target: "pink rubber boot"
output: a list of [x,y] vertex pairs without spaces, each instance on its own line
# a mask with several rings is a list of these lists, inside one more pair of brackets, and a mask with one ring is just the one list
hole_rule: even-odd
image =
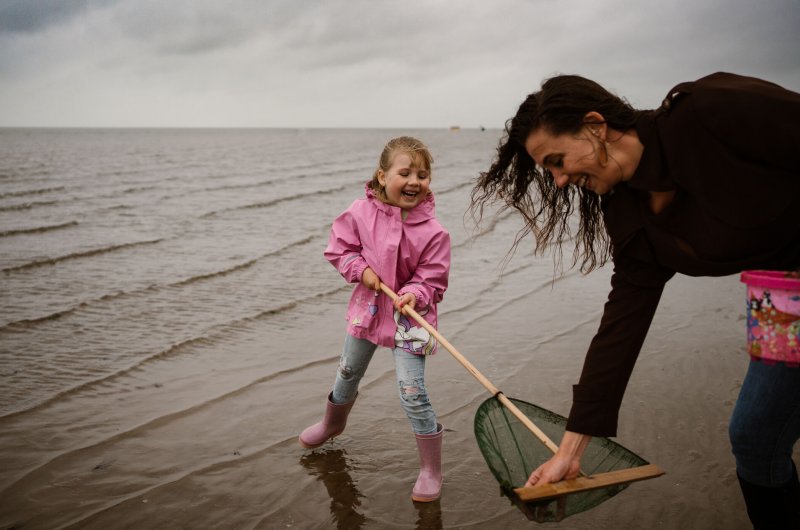
[[441,424],[437,424],[437,433],[424,435],[415,434],[420,461],[420,472],[412,492],[412,501],[429,502],[437,500],[440,496],[442,480],[441,463],[441,450],[443,434],[443,428]]
[[332,391],[328,396],[326,410],[323,420],[305,429],[299,437],[299,443],[306,448],[315,448],[320,446],[330,439],[342,433],[345,428],[348,415],[355,401],[343,404],[336,404],[332,402]]

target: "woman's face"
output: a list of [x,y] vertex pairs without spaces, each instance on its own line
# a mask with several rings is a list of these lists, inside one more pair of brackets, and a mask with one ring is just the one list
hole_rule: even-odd
[[525,148],[536,164],[550,172],[556,185],[560,188],[570,184],[589,190],[599,195],[607,193],[617,184],[622,181],[622,173],[616,164],[609,164],[607,146],[601,142],[606,129],[602,126],[586,125],[577,133],[554,135],[544,127],[540,127],[530,134],[525,143]]

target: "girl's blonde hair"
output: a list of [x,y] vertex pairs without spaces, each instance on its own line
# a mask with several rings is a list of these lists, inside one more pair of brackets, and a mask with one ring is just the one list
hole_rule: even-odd
[[427,146],[421,141],[415,138],[408,136],[401,136],[390,140],[384,147],[378,162],[378,166],[375,171],[369,186],[375,192],[379,199],[385,202],[387,200],[385,189],[379,182],[378,177],[380,171],[387,173],[398,153],[407,153],[412,158],[412,165],[424,169],[430,173],[433,162],[433,158]]

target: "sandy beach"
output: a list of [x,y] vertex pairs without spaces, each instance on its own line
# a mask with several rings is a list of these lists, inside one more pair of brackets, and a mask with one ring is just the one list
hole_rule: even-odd
[[[0,343],[0,528],[462,529],[537,528],[503,496],[478,449],[473,432],[474,413],[489,393],[443,349],[429,360],[425,381],[439,420],[444,426],[442,499],[431,504],[414,504],[409,497],[418,469],[415,441],[398,401],[390,351],[379,349],[369,367],[345,433],[315,451],[303,449],[296,439],[301,430],[319,419],[333,380],[344,335],[344,312],[350,289],[322,256],[332,218],[360,194],[382,144],[397,131],[6,131],[0,158],[8,164],[0,205],[3,288]],[[633,485],[606,503],[548,527],[576,529],[744,529],[749,527],[727,439],[727,423],[747,366],[744,286],[737,277],[695,279],[679,276],[670,281],[628,388],[616,441],[667,471],[665,476]],[[477,232],[464,216],[473,177],[489,162],[499,131],[413,131],[433,148],[437,215],[454,238],[450,286],[440,307],[440,332],[503,393],[566,416],[588,344],[598,326],[609,283],[610,265],[585,277],[572,270],[554,278],[552,256],[531,257],[529,240],[502,266],[521,223],[514,215],[489,216]]]

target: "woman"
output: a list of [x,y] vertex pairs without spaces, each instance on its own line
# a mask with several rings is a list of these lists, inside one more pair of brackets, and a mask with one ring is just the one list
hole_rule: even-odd
[[[558,453],[531,474],[528,485],[576,477],[582,454],[591,436],[614,436],[624,391],[665,285],[676,272],[699,277],[728,275],[749,269],[797,270],[800,260],[800,95],[759,79],[718,72],[694,82],[682,83],[671,90],[658,110],[640,111],[594,82],[578,76],[560,76],[544,81],[541,90],[528,96],[508,124],[492,167],[480,176],[472,193],[472,209],[480,217],[486,204],[498,198],[521,213],[540,253],[554,242],[560,263],[561,244],[570,237],[574,212],[578,218],[573,261],[586,273],[612,259],[614,267],[610,292],[598,332],[590,344],[579,383],[573,388],[573,405]],[[748,513],[755,527],[779,528],[775,521],[800,529],[800,486],[791,456],[794,443],[800,438],[800,369],[751,361],[730,426],[730,437]]]

